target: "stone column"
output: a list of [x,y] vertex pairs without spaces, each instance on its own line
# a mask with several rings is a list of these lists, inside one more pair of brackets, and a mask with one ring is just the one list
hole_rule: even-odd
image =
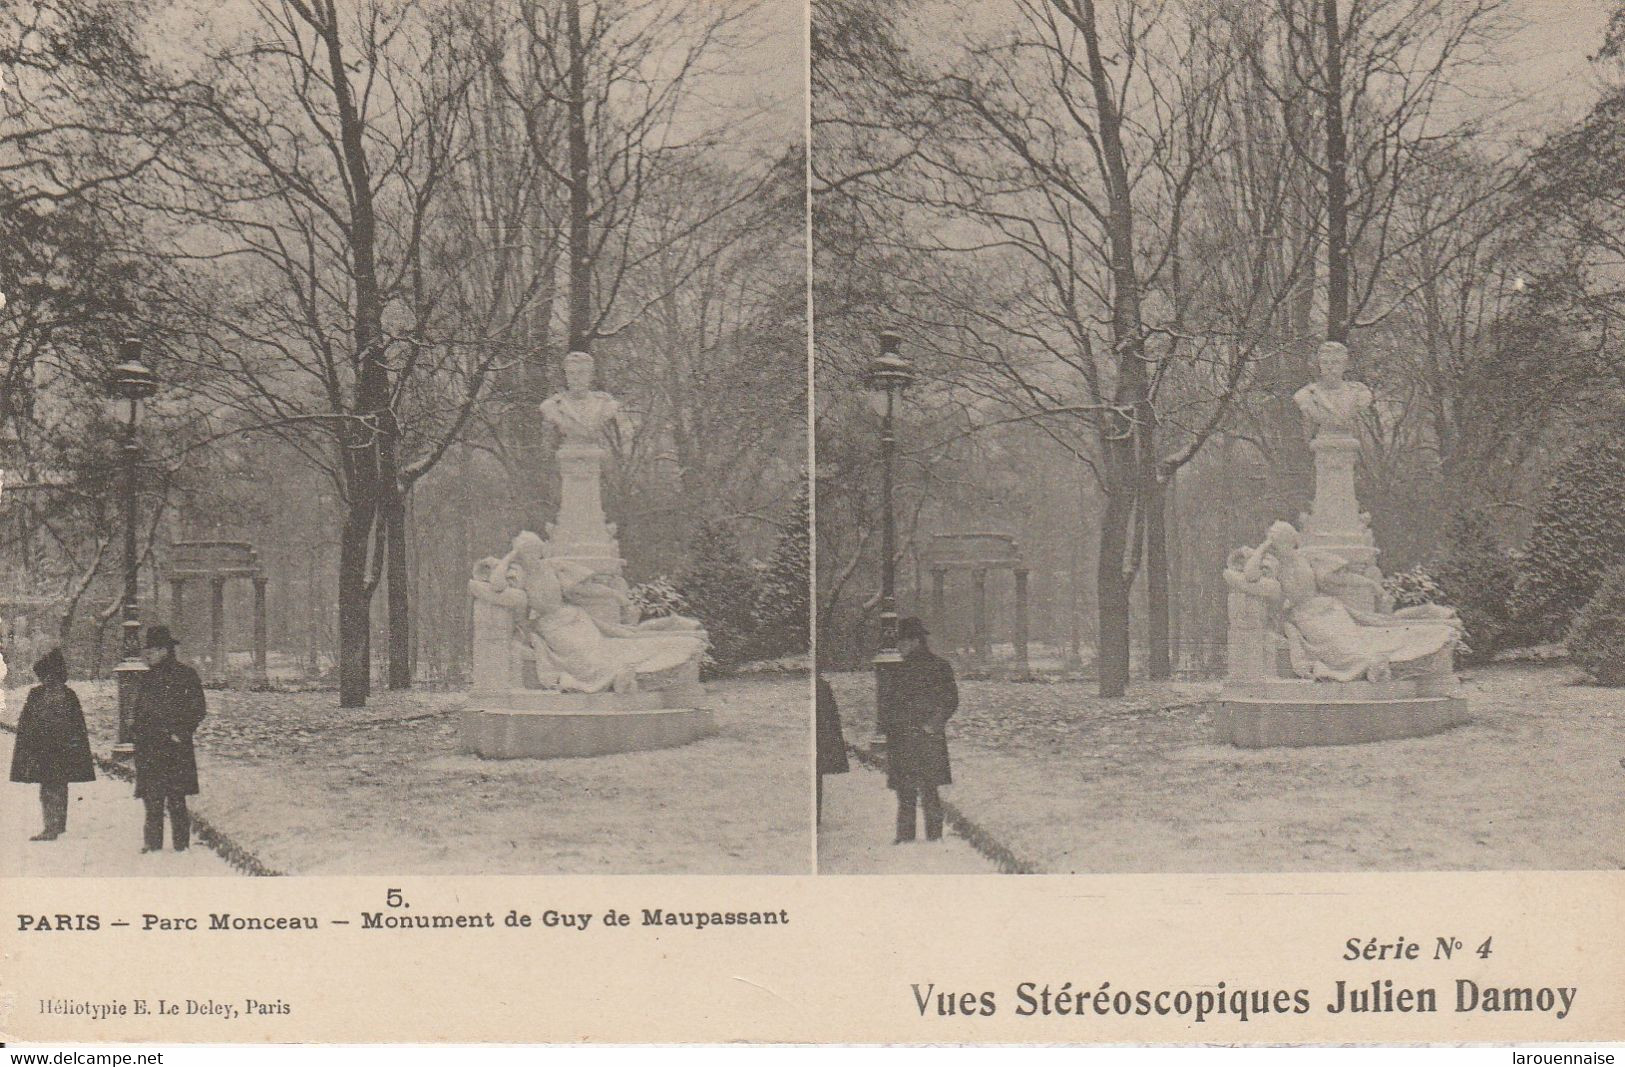
[[[1378,553],[1372,534],[1361,514],[1354,487],[1355,466],[1359,455],[1359,439],[1352,434],[1321,431],[1310,444],[1315,457],[1315,496],[1304,539],[1306,545],[1329,549],[1360,570],[1373,567]],[[1340,593],[1339,597],[1355,610],[1372,611],[1376,609],[1376,596],[1363,590]]]
[[1029,640],[1028,596],[1028,585],[1029,571],[1025,568],[1016,568],[1014,572],[1015,592],[1014,646],[1018,667],[1022,674],[1026,674],[1030,668],[1028,644]]
[[618,563],[619,551],[613,532],[606,523],[601,500],[601,468],[606,449],[594,445],[566,444],[560,447],[557,456],[561,477],[561,496],[557,519],[550,531],[550,555],[582,559],[586,561],[605,560]]
[[254,684],[263,685],[268,684],[267,665],[267,643],[266,592],[268,579],[262,576],[252,578],[254,587],[253,654],[253,668]]
[[184,578],[170,578],[170,585],[171,599],[169,616],[171,631],[184,631],[184,617],[185,598],[184,593],[186,582]]
[[949,628],[946,607],[946,595],[945,590],[946,568],[932,568],[931,627],[946,644]]
[[211,593],[210,632],[211,646],[211,675],[215,681],[225,682],[229,674],[226,655],[224,612],[224,593],[226,578],[213,576],[210,580]]
[[521,669],[514,657],[515,625],[513,612],[507,607],[475,595],[471,607],[473,629],[471,679],[471,688],[474,694],[498,693],[522,687]]
[[1275,676],[1274,665],[1270,661],[1274,649],[1268,631],[1268,603],[1260,598],[1233,588],[1228,590],[1228,617],[1226,677],[1227,684],[1261,681]]
[[1309,531],[1315,539],[1356,538],[1362,528],[1354,485],[1354,470],[1359,451],[1359,439],[1351,434],[1321,431],[1310,444],[1315,460],[1315,493]]
[[986,582],[987,572],[985,568],[973,569],[973,619],[972,648],[974,661],[980,665],[986,665],[991,658],[987,619]]

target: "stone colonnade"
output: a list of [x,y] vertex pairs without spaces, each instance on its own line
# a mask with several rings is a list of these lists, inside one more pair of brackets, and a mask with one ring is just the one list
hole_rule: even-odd
[[225,635],[225,585],[232,579],[248,579],[254,584],[252,684],[261,685],[267,682],[267,643],[266,594],[268,579],[262,571],[251,543],[234,541],[180,541],[172,546],[168,578],[171,596],[169,618],[172,627],[184,627],[187,586],[194,581],[208,583],[210,594],[210,626],[208,679],[222,684],[229,679],[228,658]]
[[987,606],[987,577],[990,570],[1009,569],[1013,574],[1015,586],[1015,611],[1012,638],[1018,668],[1023,674],[1029,670],[1028,590],[1029,571],[1020,556],[1015,539],[1008,535],[987,533],[933,534],[927,562],[932,577],[931,626],[938,631],[946,630],[948,619],[946,600],[947,575],[951,571],[969,572],[972,579],[972,656],[975,666],[987,666],[991,661],[991,638]]

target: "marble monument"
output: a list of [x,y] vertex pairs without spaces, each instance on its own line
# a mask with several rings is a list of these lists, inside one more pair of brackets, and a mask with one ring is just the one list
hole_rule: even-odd
[[473,619],[473,681],[462,724],[463,748],[487,757],[587,756],[685,744],[715,731],[698,673],[708,640],[700,622],[676,615],[641,621],[629,595],[613,524],[606,523],[599,492],[605,440],[619,409],[612,395],[592,389],[593,357],[576,351],[565,358],[567,388],[542,403],[539,411],[562,434],[558,454],[562,486],[557,520],[547,525],[548,538],[527,530],[517,534],[505,555],[478,560],[469,581]]
[[1356,743],[1429,734],[1468,719],[1452,662],[1463,631],[1453,609],[1428,604],[1394,610],[1375,562],[1379,551],[1353,491],[1360,419],[1374,401],[1367,385],[1343,379],[1348,355],[1343,345],[1328,341],[1318,352],[1319,378],[1295,394],[1315,456],[1315,496],[1302,531],[1287,521],[1273,523],[1261,544],[1232,551],[1222,574],[1229,590],[1227,671],[1217,708],[1221,734],[1240,747]]

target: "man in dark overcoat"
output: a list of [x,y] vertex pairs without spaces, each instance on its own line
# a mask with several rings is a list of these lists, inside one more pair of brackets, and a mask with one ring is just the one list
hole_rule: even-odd
[[944,817],[938,787],[952,782],[944,726],[958,708],[958,693],[951,664],[928,649],[926,629],[919,619],[910,617],[898,621],[898,642],[903,661],[894,668],[895,687],[881,728],[887,737],[888,785],[897,795],[896,844],[916,839],[916,810],[923,807],[926,840],[940,840]]
[[30,690],[18,721],[10,777],[14,783],[38,783],[44,827],[31,841],[52,841],[66,831],[69,783],[95,781],[94,767],[83,710],[75,693],[68,685],[68,669],[61,651],[55,648],[33,665],[40,684]]
[[186,798],[199,792],[193,735],[206,714],[205,696],[198,673],[175,657],[177,641],[165,625],[149,627],[143,653],[148,667],[137,683],[132,718],[132,737],[136,775],[136,796],[145,803],[144,852],[162,850],[165,810],[169,816],[173,848],[179,852],[189,847],[190,822]]

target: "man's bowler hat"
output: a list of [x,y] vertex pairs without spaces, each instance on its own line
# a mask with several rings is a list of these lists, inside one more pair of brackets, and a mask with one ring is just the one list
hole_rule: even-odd
[[918,617],[906,617],[899,620],[897,630],[898,639],[911,639],[923,640],[928,636],[928,630]]
[[59,648],[53,648],[33,665],[33,674],[42,681],[56,680],[65,682],[68,678],[68,670],[65,658]]
[[143,647],[148,649],[159,648],[173,649],[180,643],[173,635],[167,626],[160,624],[149,627]]

